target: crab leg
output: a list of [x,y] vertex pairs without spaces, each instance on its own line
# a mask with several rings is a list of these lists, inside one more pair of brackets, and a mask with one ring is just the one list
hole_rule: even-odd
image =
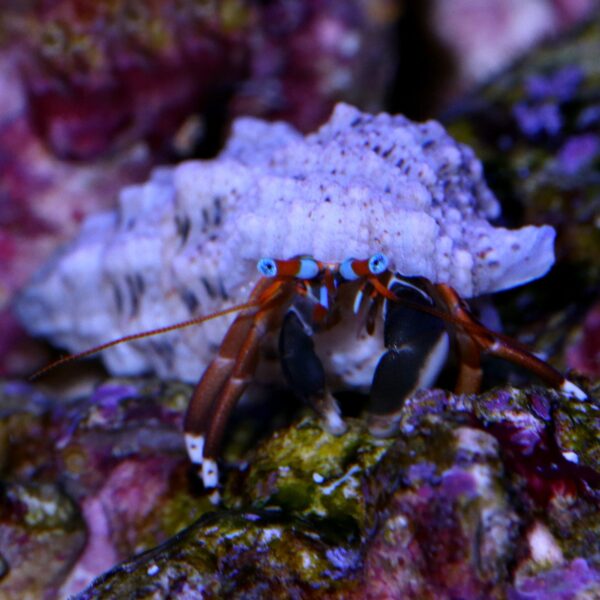
[[457,392],[464,393],[477,391],[481,377],[480,360],[478,355],[482,352],[504,359],[521,366],[533,373],[549,385],[579,399],[586,399],[587,395],[577,386],[564,377],[561,373],[548,364],[534,355],[514,340],[510,340],[489,330],[475,319],[469,310],[466,304],[458,295],[454,289],[445,284],[436,284],[436,288],[443,302],[450,313],[458,323],[463,325],[463,331],[457,332],[461,365],[457,385]]
[[228,330],[216,356],[206,369],[194,392],[185,417],[184,426],[186,445],[191,461],[201,467],[201,475],[206,488],[215,488],[218,481],[216,458],[229,416],[235,404],[251,380],[258,360],[258,345],[263,336],[273,325],[277,311],[273,309],[280,305],[290,293],[285,283],[262,278],[255,287],[250,297],[250,302],[257,301],[260,305],[245,310],[238,315]]
[[475,393],[479,391],[481,384],[483,373],[481,366],[481,347],[471,336],[461,333],[457,333],[456,338],[458,349],[458,376],[455,388],[456,393]]

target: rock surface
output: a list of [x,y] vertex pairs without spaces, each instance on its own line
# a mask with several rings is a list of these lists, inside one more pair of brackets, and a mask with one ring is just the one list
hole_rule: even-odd
[[[580,588],[599,591],[598,571],[588,548],[598,524],[596,507],[600,491],[597,461],[590,468],[589,451],[597,452],[597,442],[588,448],[587,456],[580,456],[577,442],[555,439],[550,433],[553,422],[581,406],[564,406],[562,397],[539,390],[522,393],[507,388],[478,398],[461,398],[432,391],[409,401],[403,411],[399,438],[384,441],[371,439],[360,422],[353,422],[347,435],[334,439],[310,419],[301,421],[262,444],[250,459],[249,469],[232,474],[224,501],[233,508],[203,518],[182,535],[162,547],[112,571],[83,594],[82,598],[131,593],[133,589],[142,589],[146,597],[161,597],[176,589],[192,594],[202,588],[208,596],[258,594],[258,589],[283,599],[287,587],[305,597],[490,598],[547,589],[548,582],[567,572],[585,572]],[[597,428],[594,409],[580,424]],[[588,519],[581,530],[575,523],[585,515]],[[183,588],[179,569],[186,573]]]
[[[10,541],[2,553],[4,571],[0,591],[6,598],[19,598],[43,589],[49,598],[75,592],[93,576],[134,553],[148,550],[108,571],[78,597],[91,598],[136,596],[140,598],[193,597],[201,592],[207,597],[289,597],[290,590],[305,598],[529,598],[564,598],[559,593],[569,581],[578,594],[600,592],[597,540],[600,532],[599,387],[588,387],[591,399],[583,403],[542,388],[503,388],[478,396],[457,396],[436,390],[416,394],[401,410],[399,435],[383,440],[370,437],[363,419],[350,419],[347,433],[337,438],[324,431],[312,415],[301,417],[241,455],[234,440],[248,426],[243,418],[231,432],[222,507],[215,509],[186,473],[187,465],[177,428],[188,388],[141,380],[115,380],[100,387],[90,399],[66,408],[23,387],[3,387],[4,412],[0,430],[13,432],[3,443],[3,518],[0,524],[0,538]],[[32,564],[42,556],[54,566],[42,573]]]

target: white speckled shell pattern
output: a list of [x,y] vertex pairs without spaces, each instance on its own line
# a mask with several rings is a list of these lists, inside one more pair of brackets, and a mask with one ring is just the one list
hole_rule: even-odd
[[[244,301],[257,276],[255,264],[260,257],[288,258],[301,254],[332,262],[350,257],[363,258],[384,251],[393,269],[405,275],[417,275],[452,285],[465,298],[513,287],[543,275],[553,263],[554,230],[547,226],[509,230],[492,226],[488,221],[499,216],[499,205],[483,179],[481,164],[470,149],[452,139],[438,122],[414,123],[401,116],[364,114],[349,105],[339,104],[328,124],[306,138],[287,125],[243,117],[234,124],[232,136],[223,152],[214,160],[187,162],[175,167],[157,169],[147,183],[123,189],[116,212],[89,217],[77,238],[50,261],[22,295],[18,309],[24,323],[34,334],[43,335],[75,352],[130,332],[153,328]],[[195,328],[118,347],[106,353],[105,360],[114,373],[132,373],[152,369],[162,375],[196,380],[222,338],[228,319],[219,319]]]

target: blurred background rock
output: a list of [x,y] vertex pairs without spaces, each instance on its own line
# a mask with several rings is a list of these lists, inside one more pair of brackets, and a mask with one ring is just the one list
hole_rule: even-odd
[[[558,229],[557,266],[548,278],[493,299],[507,331],[555,359],[558,366],[575,368],[593,379],[600,377],[600,138],[600,21],[598,0],[210,0],[154,1],[2,0],[0,12],[0,375],[13,377],[0,390],[0,596],[8,598],[66,597],[117,561],[161,543],[209,509],[190,484],[179,427],[188,389],[149,381],[106,381],[92,394],[69,400],[18,381],[50,358],[52,350],[26,336],[9,308],[20,288],[89,213],[112,207],[122,186],[144,180],[154,165],[217,154],[232,120],[240,114],[287,120],[307,132],[326,120],[335,102],[342,99],[370,111],[402,112],[413,119],[442,118],[454,136],[470,144],[485,162],[486,175],[503,206],[505,224],[550,223]],[[245,471],[245,455],[268,416],[242,416],[225,455],[234,472],[225,495],[234,511],[200,519],[187,535],[113,573],[84,597],[100,597],[110,589],[140,589],[138,583],[173,593],[194,582],[216,593],[231,583],[215,576],[215,563],[251,575],[236,579],[240,591],[265,589],[275,565],[285,565],[285,586],[269,590],[274,598],[288,590],[342,597],[358,581],[379,583],[381,593],[451,594],[458,590],[466,597],[502,597],[509,585],[514,598],[571,597],[598,589],[598,420],[592,404],[584,415],[569,405],[558,408],[553,395],[492,392],[480,410],[433,391],[407,410],[407,419],[426,423],[421,448],[393,479],[389,467],[410,456],[404,439],[376,448],[356,423],[339,442],[329,440],[327,472],[320,456],[302,465],[284,441],[304,436],[312,449],[323,434],[312,421],[288,429],[255,451],[256,466]],[[486,426],[476,442],[482,454],[465,462],[459,442],[466,413]],[[490,526],[499,536],[477,537],[460,512],[471,501],[482,515],[490,506],[497,518]],[[451,530],[471,549],[483,539],[485,564],[477,571],[469,554],[451,563]],[[503,489],[474,489],[473,472],[483,468]],[[416,577],[412,592],[386,574],[390,555],[398,572]],[[400,524],[413,514],[407,525],[420,541],[417,552],[407,554]],[[443,478],[455,499],[446,505],[434,489]],[[423,578],[427,565],[409,561],[435,556],[436,577]],[[243,537],[242,551],[222,554],[234,537]],[[199,554],[187,559],[199,535],[208,540]],[[288,551],[271,544],[264,531],[287,541]],[[584,464],[573,468],[560,452],[579,456]],[[261,512],[269,503],[284,511],[283,517]],[[169,577],[148,584],[159,565]],[[427,442],[435,432],[441,442],[427,454]],[[270,463],[289,463],[290,477]],[[328,485],[349,495],[329,498]],[[431,510],[417,498],[431,493]],[[176,566],[172,556],[181,551],[186,558]],[[557,471],[534,475],[555,464]],[[340,507],[352,516],[340,520]]]

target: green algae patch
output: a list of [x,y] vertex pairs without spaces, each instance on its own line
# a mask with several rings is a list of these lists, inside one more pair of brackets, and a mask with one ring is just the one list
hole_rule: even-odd
[[[324,519],[337,522],[351,536],[363,528],[368,519],[368,510],[365,493],[365,481],[387,451],[394,443],[394,439],[380,440],[370,437],[361,421],[348,420],[348,431],[339,437],[326,432],[315,419],[309,417],[277,433],[269,440],[258,447],[248,470],[234,486],[228,486],[225,496],[225,504],[251,506],[263,508],[275,507],[289,513],[312,519]],[[233,487],[241,490],[237,499],[230,494]]]
[[348,429],[343,435],[335,436],[325,431],[315,417],[308,417],[280,431],[257,448],[246,471],[232,474],[226,486],[224,497],[225,505],[238,508],[276,509],[319,525],[322,531],[333,531],[338,539],[354,540],[368,537],[379,520],[380,509],[398,488],[419,481],[419,472],[436,478],[453,465],[456,442],[455,430],[468,417],[459,410],[445,415],[442,404],[448,397],[443,393],[435,393],[407,401],[399,416],[400,432],[395,436],[383,440],[370,435],[363,421],[347,419]]
[[[187,468],[180,468],[171,479],[171,487],[164,492],[157,502],[154,510],[144,515],[135,526],[136,535],[134,548],[138,551],[154,547],[187,528],[192,523],[206,514],[214,511],[214,507],[208,496],[195,496],[191,494],[184,480],[186,476]],[[126,549],[128,554],[132,552],[131,543]]]

